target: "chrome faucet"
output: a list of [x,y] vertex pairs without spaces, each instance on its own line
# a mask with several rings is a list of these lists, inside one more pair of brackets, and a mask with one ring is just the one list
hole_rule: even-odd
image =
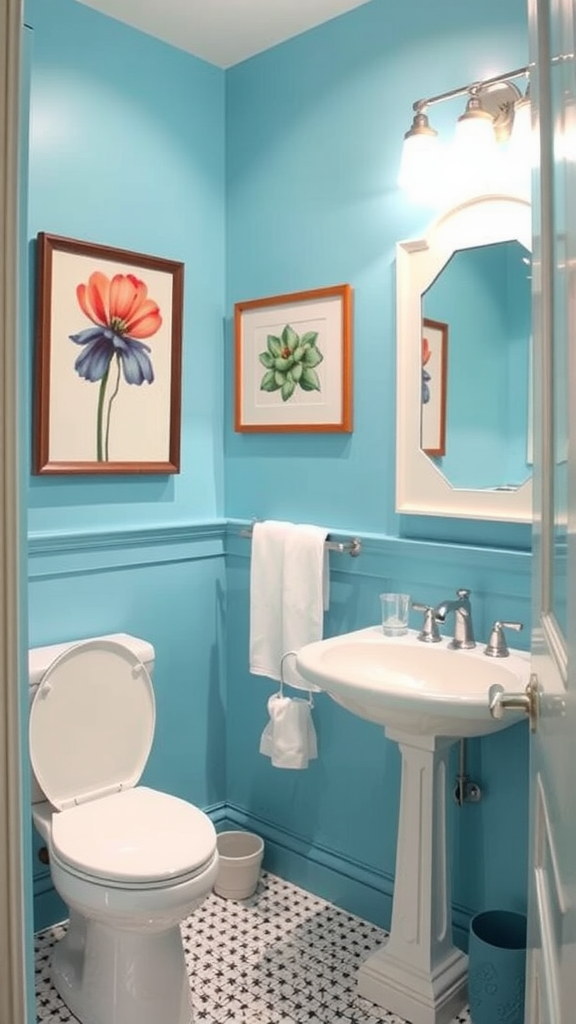
[[434,608],[434,617],[437,622],[442,624],[446,621],[446,617],[450,612],[454,612],[454,636],[448,645],[451,649],[468,649],[476,647],[473,628],[470,600],[470,591],[466,589],[460,589],[456,592],[458,600],[450,600],[442,602]]

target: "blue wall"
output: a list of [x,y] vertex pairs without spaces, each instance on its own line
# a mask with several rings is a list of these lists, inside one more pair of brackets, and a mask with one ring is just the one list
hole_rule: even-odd
[[[305,516],[340,529],[445,538],[446,529],[428,519],[401,524],[394,510],[395,393],[395,246],[400,239],[423,237],[434,211],[411,206],[396,185],[403,134],[410,125],[413,101],[527,62],[527,26],[524,0],[490,1],[480,10],[454,0],[391,5],[377,0],[229,70],[227,77],[227,312],[237,301],[346,282],[354,288],[354,432],[349,436],[234,435],[227,406],[226,459],[226,502],[228,515],[299,519]],[[452,527],[447,537],[485,543],[518,543],[519,533],[479,524],[460,534]],[[448,134],[463,107],[462,99],[434,107],[433,125]],[[297,485],[306,476],[306,488]]]
[[27,17],[33,28],[33,51],[30,136],[29,237],[32,263],[36,233],[43,231],[184,261],[185,267],[181,473],[175,476],[109,478],[31,477],[29,495],[31,531],[86,531],[107,529],[128,522],[133,526],[191,522],[223,515],[222,397],[224,273],[224,72],[70,0],[29,0]]
[[[400,143],[414,99],[526,61],[524,0],[469,9],[455,0],[391,9],[386,0],[373,2],[224,73],[70,0],[31,0],[27,13],[33,32],[30,162],[29,242],[41,230],[184,260],[186,267],[181,474],[175,477],[30,479],[30,643],[34,645],[119,629],[150,637],[157,649],[158,727],[145,781],[209,808],[216,820],[256,828],[265,836],[269,867],[386,924],[392,895],[398,797],[398,752],[377,727],[355,719],[320,694],[314,711],[321,757],[305,772],[278,772],[257,752],[271,686],[248,675],[249,544],[238,533],[253,515],[312,521],[363,537],[362,558],[332,555],[332,591],[326,633],[338,633],[375,622],[382,588],[408,588],[415,598],[432,602],[465,584],[473,589],[478,636],[484,638],[494,617],[530,619],[529,531],[500,525],[399,517],[394,513],[394,252],[396,240],[422,233],[432,213],[408,206],[395,186]],[[352,435],[242,435],[233,433],[231,400],[233,380],[231,312],[235,301],[348,281],[354,288],[355,425]],[[484,786],[484,802],[453,815],[455,921],[462,939],[470,912],[487,905],[524,906],[527,731],[518,725],[504,734],[469,744],[470,771]],[[37,872],[37,927],[57,915],[47,873]]]
[[[227,72],[227,394],[233,394],[232,313],[234,302],[347,282],[354,288],[354,430],[352,434],[234,434],[231,408],[226,406],[226,514],[240,522],[255,516],[316,522],[343,536],[358,533],[365,543],[360,559],[332,555],[332,593],[325,633],[335,634],[377,622],[380,590],[406,589],[418,600],[433,604],[463,585],[472,588],[477,635],[486,639],[492,620],[502,613],[530,625],[530,530],[513,525],[397,516],[394,510],[395,390],[395,247],[398,240],[423,236],[436,211],[410,206],[396,186],[402,136],[410,124],[412,101],[527,62],[525,0],[490,0],[481,9],[450,0],[394,5],[378,0],[237,66]],[[258,739],[266,720],[266,701],[274,685],[247,673],[249,545],[230,532],[228,566],[228,708],[227,795],[229,815],[260,830],[267,840],[269,862],[276,870],[386,924],[393,884],[398,790],[398,752],[377,727],[355,719],[320,694],[314,712],[321,756],[304,772],[281,772],[258,754]],[[501,735],[468,744],[469,769],[484,788],[483,803],[452,813],[455,921],[464,930],[470,911],[489,906],[524,907],[526,878],[526,731],[521,725]],[[452,124],[463,108],[462,100],[434,110],[433,123],[439,130]]]
[[[32,54],[28,232],[33,295],[34,240],[39,230],[181,260],[185,263],[181,474],[172,476],[90,477],[29,477],[29,641],[31,646],[119,630],[150,638],[156,647],[157,730],[144,781],[217,811],[225,796],[223,625],[225,594],[222,407],[224,278],[224,72],[70,0],[31,1],[26,14],[32,29]],[[47,870],[35,859],[37,928],[63,914],[55,903]]]

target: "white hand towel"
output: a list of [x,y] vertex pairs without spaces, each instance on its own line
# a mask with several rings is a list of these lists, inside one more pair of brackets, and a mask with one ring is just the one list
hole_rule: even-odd
[[282,618],[284,553],[284,539],[286,531],[292,524],[276,521],[254,523],[252,534],[250,578],[250,671],[254,674],[267,676],[275,680],[280,680],[280,664],[283,651]]
[[[284,545],[284,567],[282,620],[284,653],[288,651],[297,651],[305,644],[322,639],[324,610],[328,607],[328,555],[325,545],[328,530],[312,525],[298,524],[286,533]],[[302,678],[296,668],[296,657],[284,660],[284,681],[291,686],[307,690],[319,689]]]
[[303,769],[308,767],[309,760],[317,757],[317,739],[311,715],[311,706],[309,702],[300,698],[287,698],[278,693],[269,698],[268,705],[270,720],[262,733],[259,752],[271,758],[271,762],[274,767],[289,769]]
[[[296,652],[305,644],[321,639],[323,634],[323,613],[328,604],[328,559],[325,543],[328,531],[321,527],[273,521],[254,524],[252,539],[250,599],[250,672],[277,680],[281,680],[281,663],[283,655],[291,651]],[[305,681],[295,669],[295,658],[287,658],[284,664],[284,680],[292,686],[307,690],[318,689]]]

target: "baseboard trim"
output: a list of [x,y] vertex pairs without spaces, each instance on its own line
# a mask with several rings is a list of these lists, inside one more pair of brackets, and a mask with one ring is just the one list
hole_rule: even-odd
[[265,843],[264,867],[271,872],[334,903],[345,910],[385,928],[389,928],[392,908],[393,879],[385,873],[372,869],[350,857],[337,853],[319,844],[311,844],[301,837],[237,806],[228,803],[226,817],[226,827],[247,829],[261,835]]
[[[279,877],[327,900],[346,911],[386,929],[390,927],[394,881],[391,876],[319,844],[311,844],[300,836],[236,805],[220,802],[204,808],[217,830],[238,829],[252,831],[261,836],[265,843],[264,868]],[[42,891],[35,891],[34,904],[35,931],[40,931],[62,920],[67,914],[65,906],[51,886],[48,878],[43,879]],[[453,907],[454,943],[463,950],[467,949],[469,922],[473,912],[461,907]]]
[[[311,845],[299,836],[233,804],[226,804],[224,817],[218,826],[218,830],[240,828],[256,832],[265,842],[264,868],[284,879],[334,903],[345,910],[386,929],[390,928],[394,882],[392,876],[318,844]],[[453,906],[452,913],[454,943],[462,950],[467,951],[469,924],[473,911],[459,906]]]
[[40,892],[35,892],[34,897],[34,932],[37,933],[54,926],[62,922],[68,918],[69,913],[68,909],[53,887]]
[[217,831],[221,831],[223,830],[221,826],[227,822],[227,804],[224,802],[220,802],[204,808],[204,812],[209,816]]

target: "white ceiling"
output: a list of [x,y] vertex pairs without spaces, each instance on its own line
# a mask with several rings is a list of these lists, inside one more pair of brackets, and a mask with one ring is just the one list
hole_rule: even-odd
[[220,67],[228,67],[365,3],[370,0],[79,0],[88,6],[170,43]]

